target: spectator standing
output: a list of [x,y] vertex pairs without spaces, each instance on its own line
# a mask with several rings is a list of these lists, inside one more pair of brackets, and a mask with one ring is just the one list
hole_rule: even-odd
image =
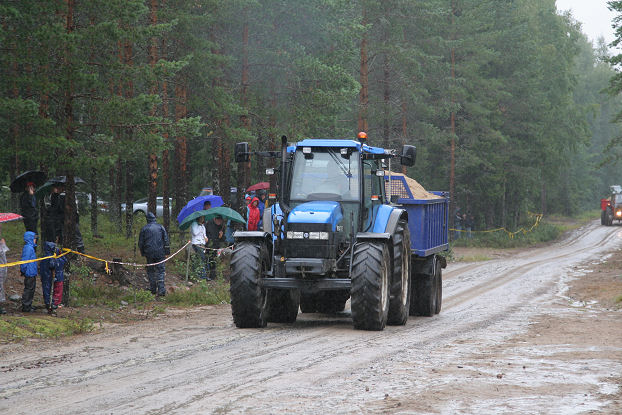
[[[4,309],[3,305],[6,301],[6,297],[4,287],[4,283],[6,279],[7,275],[7,268],[3,266],[0,270],[0,314],[6,314],[6,310]],[[6,257],[6,253],[9,249],[6,244],[4,238],[0,238],[0,264],[7,264]]]
[[467,233],[467,238],[472,239],[472,230],[474,223],[474,219],[472,215],[470,214],[465,214],[464,217],[465,229]]
[[208,221],[206,225],[210,248],[212,248],[208,255],[210,274],[210,279],[213,280],[216,278],[216,262],[217,250],[223,248],[225,245],[225,230],[224,221],[221,216],[217,216]]
[[265,190],[259,190],[258,193],[258,200],[259,198],[258,206],[260,213],[260,217],[258,225],[258,229],[261,229],[263,224],[263,215],[265,207],[266,194]]
[[20,196],[20,213],[23,217],[24,226],[26,231],[37,233],[38,214],[36,198],[34,193],[35,189],[35,186],[33,182],[27,182],[24,192]]
[[[66,257],[55,258],[43,259],[40,263],[40,276],[44,301],[46,307],[50,313],[57,308],[60,303],[62,298],[64,275],[64,266],[66,262]],[[52,256],[59,253],[54,242],[47,241],[43,243],[44,256]]]
[[151,293],[161,297],[166,295],[165,281],[165,264],[160,262],[164,260],[166,256],[170,254],[170,250],[169,237],[164,227],[156,222],[156,217],[151,211],[146,214],[147,223],[140,231],[138,244],[142,256],[146,257],[147,263],[156,265],[147,266],[147,273],[149,281]]
[[191,235],[191,242],[193,250],[197,254],[201,261],[201,265],[199,274],[199,278],[203,279],[207,279],[207,268],[209,267],[207,257],[205,252],[205,248],[208,242],[208,238],[206,234],[206,230],[204,226],[204,217],[202,216],[193,221],[191,225],[190,231]]
[[462,215],[459,207],[457,207],[455,212],[454,221],[454,230],[455,228],[454,235],[454,239],[460,239],[461,235],[460,234],[462,230]]
[[[36,277],[38,273],[38,267],[36,262],[25,263],[20,265],[20,270],[21,274],[24,278],[24,289],[22,297],[22,312],[30,312],[34,310],[32,304],[36,287]],[[31,231],[26,231],[23,236],[24,242],[21,259],[23,261],[36,260],[36,254],[35,249],[37,245],[37,237],[35,233]]]
[[258,209],[259,199],[256,197],[254,197],[251,202],[248,206],[248,210],[247,229],[250,231],[254,231],[258,230],[258,226],[260,218],[259,207]]

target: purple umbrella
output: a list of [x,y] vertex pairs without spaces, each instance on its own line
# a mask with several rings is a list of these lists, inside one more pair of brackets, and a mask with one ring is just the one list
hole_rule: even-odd
[[197,211],[203,210],[203,206],[205,202],[209,201],[212,208],[222,206],[224,203],[221,196],[213,195],[206,195],[197,197],[189,201],[181,210],[177,217],[178,225],[189,215]]

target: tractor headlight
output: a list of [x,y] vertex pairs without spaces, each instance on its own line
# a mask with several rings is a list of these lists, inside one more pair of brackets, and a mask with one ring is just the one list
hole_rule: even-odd
[[622,217],[622,211],[618,210],[617,212],[616,210],[616,217]]

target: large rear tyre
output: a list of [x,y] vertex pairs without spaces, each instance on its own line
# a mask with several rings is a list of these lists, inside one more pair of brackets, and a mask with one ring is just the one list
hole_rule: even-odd
[[387,323],[389,304],[389,282],[390,258],[387,246],[383,243],[371,242],[358,243],[354,248],[352,267],[351,307],[353,323],[356,329],[371,330],[383,330]]
[[412,294],[410,309],[410,315],[419,316],[426,316],[430,317],[435,315],[438,307],[437,302],[439,293],[438,283],[439,279],[437,275],[437,270],[439,266],[438,261],[434,260],[433,268],[431,273],[414,273],[411,284]]
[[410,235],[407,223],[400,221],[397,226],[395,234],[393,238],[393,270],[392,274],[388,317],[387,324],[392,325],[405,325],[408,318],[411,298],[410,281]]
[[262,273],[267,268],[267,251],[264,245],[256,242],[242,241],[236,245],[231,258],[230,290],[232,314],[235,325],[239,328],[256,328],[265,327],[267,323],[267,293],[261,284]]
[[300,292],[296,289],[287,290],[283,289],[273,289],[268,291],[268,306],[267,321],[269,322],[284,323],[294,323],[296,320],[300,303]]
[[441,310],[442,302],[442,268],[438,262],[437,262],[436,266],[436,270],[435,277],[437,281],[436,282],[436,301],[435,314],[439,314]]
[[602,210],[601,213],[601,225],[606,225],[607,223],[607,219],[606,210]]

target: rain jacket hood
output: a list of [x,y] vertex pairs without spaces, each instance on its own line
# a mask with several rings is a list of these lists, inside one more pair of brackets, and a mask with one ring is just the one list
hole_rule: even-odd
[[49,256],[54,255],[56,247],[55,243],[50,241],[45,241],[43,247],[43,252],[45,256]]
[[156,217],[152,212],[148,212],[146,216],[147,223],[155,223],[156,221]]
[[33,248],[37,246],[34,240],[36,236],[36,235],[34,232],[30,231],[26,231],[24,234],[23,239],[25,244],[32,246]]

